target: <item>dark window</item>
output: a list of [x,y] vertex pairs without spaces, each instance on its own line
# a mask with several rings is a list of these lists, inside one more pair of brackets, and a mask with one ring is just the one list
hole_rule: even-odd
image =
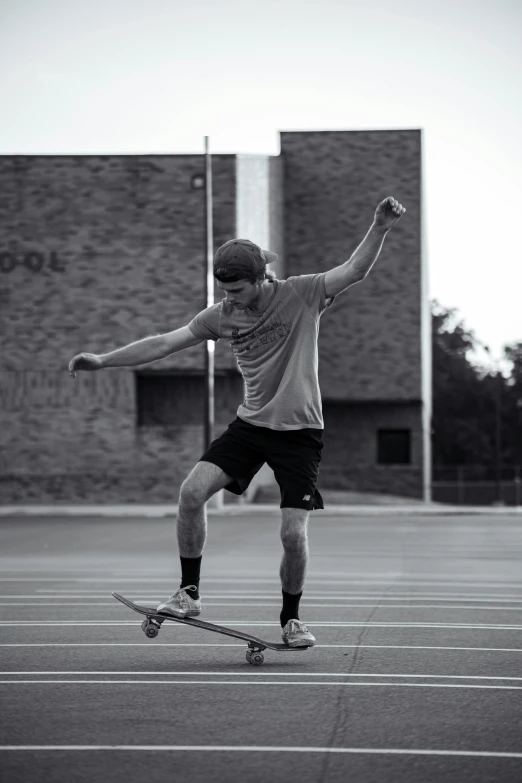
[[[202,373],[136,372],[137,409],[137,427],[202,425],[204,421],[204,401],[206,393],[206,379]],[[235,374],[215,375],[214,379],[215,417],[235,417],[238,406],[243,402],[243,381],[241,375]]]
[[411,432],[407,429],[402,430],[396,429],[382,429],[377,431],[377,463],[390,465],[393,464],[410,464],[411,460]]

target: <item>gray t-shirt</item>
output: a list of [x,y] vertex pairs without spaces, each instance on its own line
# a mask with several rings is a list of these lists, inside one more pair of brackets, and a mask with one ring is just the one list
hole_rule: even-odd
[[229,342],[244,380],[245,398],[237,411],[238,417],[251,424],[277,430],[296,430],[306,428],[324,429],[318,374],[318,349],[319,319],[327,307],[331,306],[335,297],[326,299],[325,272],[290,277],[286,280],[273,280],[274,293],[263,311],[255,312],[249,309],[238,310],[224,300],[198,313],[187,325],[196,337],[217,341],[221,337]]

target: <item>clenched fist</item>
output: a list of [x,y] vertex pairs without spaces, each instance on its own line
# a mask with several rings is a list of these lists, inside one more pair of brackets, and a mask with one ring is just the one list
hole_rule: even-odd
[[101,356],[88,353],[82,353],[75,356],[69,363],[68,370],[71,377],[76,378],[76,370],[84,370],[91,371],[101,369],[103,365],[102,364]]
[[393,197],[388,197],[379,204],[375,212],[375,223],[382,228],[388,230],[398,222],[398,221],[407,210]]

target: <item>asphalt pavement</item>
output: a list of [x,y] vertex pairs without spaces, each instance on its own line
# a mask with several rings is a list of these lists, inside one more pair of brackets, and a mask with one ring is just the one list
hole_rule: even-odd
[[[142,618],[112,598],[113,590],[142,604],[157,604],[177,588],[180,576],[173,517],[4,514],[0,519],[0,699],[1,703],[0,780],[4,783],[122,781],[249,783],[426,783],[443,782],[505,783],[522,779],[522,514],[433,514],[393,509],[375,514],[333,509],[311,513],[309,529],[311,560],[299,615],[318,639],[316,647],[300,653],[265,651],[264,665],[255,668],[245,660],[246,645],[239,640],[166,621],[156,639],[147,639],[140,627]],[[204,618],[280,642],[279,509],[239,509],[209,512],[209,534],[203,558],[201,588]]]

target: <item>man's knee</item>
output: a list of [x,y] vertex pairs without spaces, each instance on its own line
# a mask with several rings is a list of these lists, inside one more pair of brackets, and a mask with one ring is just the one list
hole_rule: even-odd
[[307,532],[307,527],[309,512],[303,509],[294,509],[284,508],[281,529],[281,540],[285,549],[299,549],[306,547],[308,539]]
[[215,493],[230,483],[233,479],[220,468],[212,463],[199,461],[183,482],[180,489],[180,502],[187,506],[199,506],[203,504]]
[[179,500],[180,504],[182,504],[186,507],[197,507],[205,503],[206,499],[203,495],[200,488],[194,487],[186,478],[180,487]]

